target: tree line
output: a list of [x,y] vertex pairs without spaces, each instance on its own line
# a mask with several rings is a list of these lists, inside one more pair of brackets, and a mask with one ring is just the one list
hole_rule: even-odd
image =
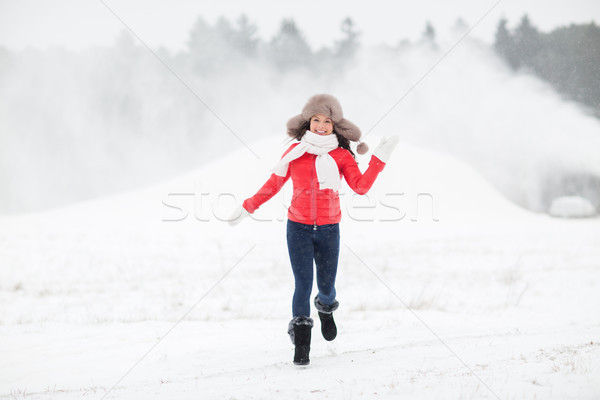
[[586,24],[572,24],[568,26],[557,28],[548,33],[540,32],[531,22],[526,14],[514,29],[510,30],[506,18],[500,21],[497,28],[494,47],[498,54],[516,71],[524,70],[532,72],[539,77],[552,84],[555,89],[567,98],[578,102],[590,110],[596,117],[600,118],[600,27],[593,22]]
[[286,19],[282,20],[278,31],[270,41],[264,41],[257,37],[257,26],[250,22],[246,15],[241,15],[236,21],[232,22],[222,16],[214,25],[209,24],[201,17],[197,19],[190,32],[186,50],[179,56],[186,59],[189,67],[195,72],[203,73],[220,72],[224,69],[239,67],[242,63],[259,61],[273,66],[283,72],[303,67],[317,69],[325,66],[331,68],[341,67],[347,62],[352,60],[358,48],[358,41],[359,33],[352,19],[348,17],[341,22],[340,27],[342,38],[329,47],[324,47],[315,52],[312,51],[303,34],[293,19]]

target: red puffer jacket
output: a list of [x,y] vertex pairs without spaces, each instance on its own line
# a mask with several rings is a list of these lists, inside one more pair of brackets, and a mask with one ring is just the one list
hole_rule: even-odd
[[[316,155],[306,153],[300,157],[290,162],[287,174],[283,177],[273,174],[257,193],[243,202],[243,206],[248,212],[252,213],[277,193],[291,176],[293,183],[293,196],[288,212],[288,218],[295,222],[313,225],[321,225],[339,223],[341,218],[340,202],[338,192],[331,189],[320,190],[315,167],[315,161]],[[328,153],[336,162],[340,173],[353,191],[361,195],[368,192],[379,173],[383,170],[385,163],[376,157],[372,156],[367,170],[362,174],[350,152],[345,149],[339,147]],[[284,156],[295,147],[299,143],[295,143],[286,150]]]

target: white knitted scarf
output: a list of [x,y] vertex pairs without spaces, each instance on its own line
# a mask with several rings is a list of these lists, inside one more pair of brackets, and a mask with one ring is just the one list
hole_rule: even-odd
[[340,146],[336,134],[320,135],[307,130],[303,136],[299,144],[283,157],[273,169],[274,173],[279,176],[286,176],[290,162],[300,157],[306,152],[317,155],[315,162],[315,167],[319,184],[321,190],[326,189],[338,190],[341,184],[338,167],[334,159],[328,153]]

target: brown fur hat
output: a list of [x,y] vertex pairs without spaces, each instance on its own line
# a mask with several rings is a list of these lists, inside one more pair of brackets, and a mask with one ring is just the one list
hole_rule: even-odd
[[[287,132],[289,136],[296,138],[305,124],[313,116],[317,114],[325,115],[332,119],[335,132],[352,141],[359,141],[361,134],[360,129],[354,124],[343,117],[342,107],[339,102],[334,96],[327,94],[317,94],[310,98],[302,110],[302,113],[291,118],[287,123]],[[364,143],[359,143],[356,151],[360,154],[365,154],[368,150],[368,146]]]

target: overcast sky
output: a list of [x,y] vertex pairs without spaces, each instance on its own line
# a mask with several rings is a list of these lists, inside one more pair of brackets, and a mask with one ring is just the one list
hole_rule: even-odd
[[[232,0],[228,1],[156,0],[0,0],[0,45],[14,50],[32,46],[39,48],[55,45],[77,50],[92,44],[110,45],[126,23],[146,43],[155,48],[161,45],[173,50],[184,48],[191,27],[198,15],[213,23],[220,15],[235,19],[244,12],[259,28],[258,35],[264,39],[270,39],[276,32],[282,19],[293,17],[313,48],[329,45],[340,37],[339,24],[347,16],[351,16],[362,33],[361,42],[368,44],[383,42],[393,45],[403,38],[414,40],[423,32],[426,21],[430,21],[439,32],[449,29],[460,16],[471,27],[488,12],[487,16],[472,34],[491,43],[499,18],[509,18],[510,26],[514,26],[523,14],[528,13],[533,23],[542,30],[549,30],[557,26],[572,23],[600,22],[600,0],[501,0],[497,5],[498,0],[458,0],[384,1],[380,0],[360,1],[302,1]],[[117,14],[122,23],[110,10]]]

